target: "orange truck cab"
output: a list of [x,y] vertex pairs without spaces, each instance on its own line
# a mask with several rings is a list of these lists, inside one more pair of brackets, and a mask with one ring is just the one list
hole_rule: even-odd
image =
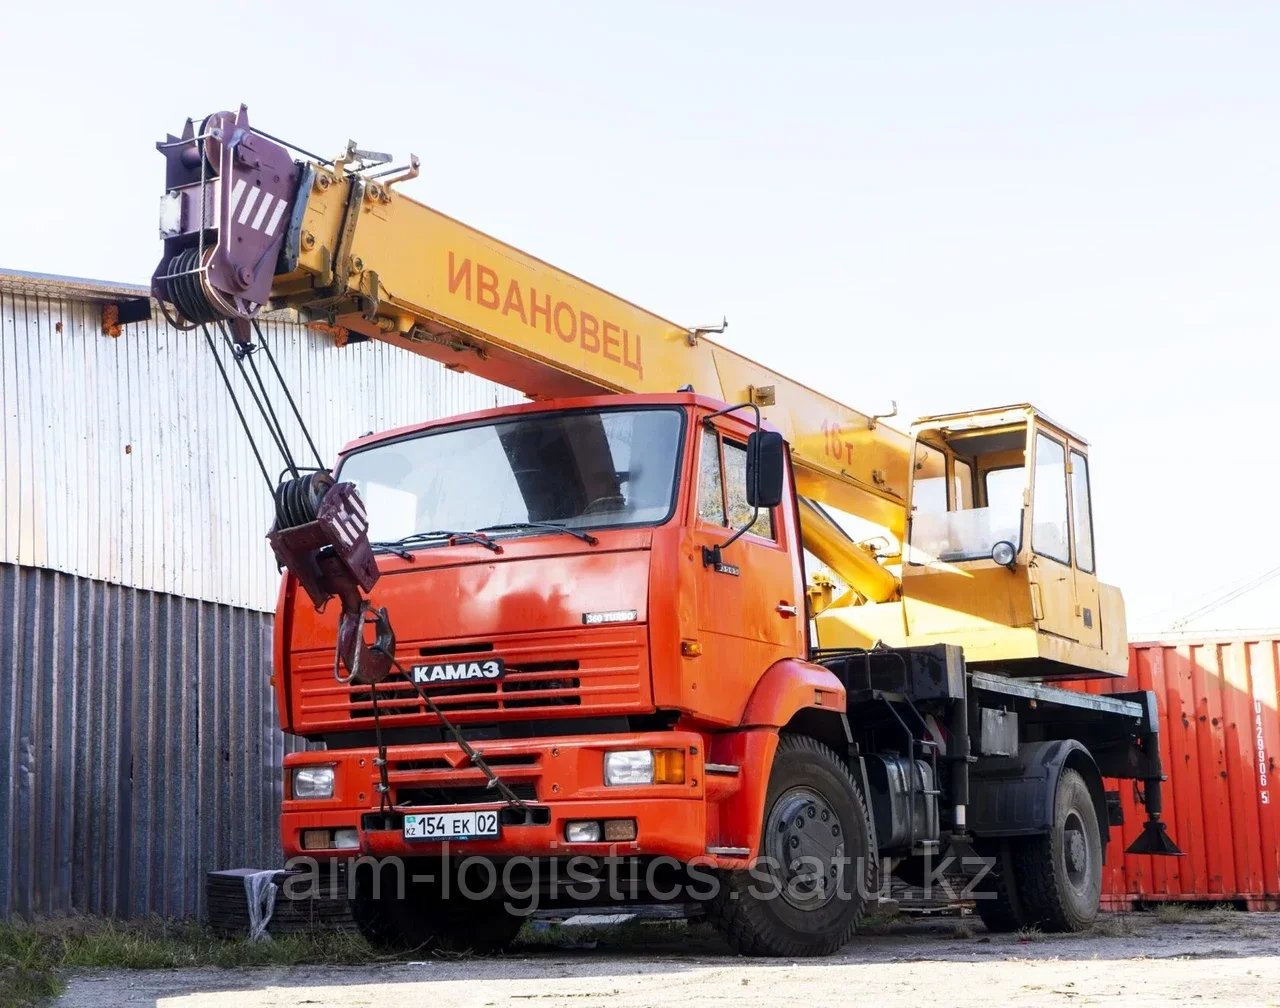
[[[503,804],[400,673],[379,686],[379,723],[388,740],[390,804],[448,812],[482,807],[496,811],[495,836],[450,841],[455,855],[635,854],[704,859],[716,867],[740,866],[758,844],[764,791],[741,783],[767,779],[779,731],[806,712],[839,738],[846,691],[833,673],[808,661],[802,562],[794,500],[760,511],[750,529],[722,552],[719,564],[703,557],[753,517],[744,494],[751,419],[703,396],[681,393],[657,396],[607,396],[495,409],[364,438],[343,449],[336,478],[355,483],[371,512],[375,546],[382,575],[371,598],[392,616],[400,661],[530,809],[529,815]],[[333,833],[364,852],[411,857],[440,853],[441,841],[405,838],[403,815],[380,813],[371,689],[334,679],[335,627],[286,576],[277,615],[277,693],[283,728],[326,747],[285,757],[289,781],[301,767],[333,767],[330,798],[286,797],[282,820],[285,850],[294,856],[330,847]],[[613,752],[660,752],[653,783],[626,783],[606,777],[606,759]],[[599,839],[569,839],[574,823],[599,823]]]

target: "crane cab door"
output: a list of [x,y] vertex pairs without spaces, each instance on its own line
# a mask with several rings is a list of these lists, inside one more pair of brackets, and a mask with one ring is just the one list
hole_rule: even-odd
[[1071,559],[1067,471],[1067,442],[1063,435],[1034,423],[1030,428],[1031,483],[1030,492],[1030,558],[1028,562],[1033,616],[1040,630],[1074,640],[1078,640],[1078,620],[1075,613],[1075,577]]
[[1102,623],[1095,561],[1088,459],[1085,445],[1068,439],[1067,473],[1070,508],[1074,583],[1076,592],[1077,639],[1082,643],[1102,648]]
[[1033,611],[1040,629],[1100,649],[1102,641],[1093,540],[1088,465],[1085,444],[1039,420],[1032,426],[1031,533],[1031,576]]

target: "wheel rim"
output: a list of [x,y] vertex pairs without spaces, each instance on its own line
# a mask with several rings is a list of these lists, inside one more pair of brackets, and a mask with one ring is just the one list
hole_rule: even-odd
[[1068,881],[1077,892],[1083,892],[1088,888],[1092,865],[1092,858],[1084,824],[1077,812],[1071,811],[1064,822],[1063,841],[1064,868]]
[[773,872],[782,885],[781,896],[791,906],[808,911],[824,906],[840,892],[845,866],[837,861],[845,852],[845,828],[831,805],[817,790],[799,785],[786,791],[774,803],[765,825],[766,837],[765,851]]

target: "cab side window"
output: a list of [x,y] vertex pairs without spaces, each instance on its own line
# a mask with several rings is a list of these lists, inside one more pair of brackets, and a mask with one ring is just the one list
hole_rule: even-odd
[[[722,440],[715,431],[704,428],[700,439],[699,460],[698,514],[702,521],[735,530],[750,523],[754,509],[746,501],[746,469],[747,453],[744,445]],[[748,532],[768,539],[774,539],[771,509],[762,509]]]
[[[725,440],[723,444],[726,495],[728,504],[728,523],[731,528],[737,529],[751,522],[754,509],[746,500],[746,484],[747,452],[745,447]],[[774,539],[771,509],[762,509],[750,529],[750,533],[769,539]]]
[[699,518],[705,522],[723,526],[725,522],[725,512],[719,440],[714,430],[703,428],[701,435],[699,450],[699,471],[698,500]]

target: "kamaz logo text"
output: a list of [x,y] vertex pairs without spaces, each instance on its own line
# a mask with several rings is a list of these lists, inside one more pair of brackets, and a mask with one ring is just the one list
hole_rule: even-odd
[[412,670],[413,681],[417,684],[429,684],[479,679],[490,680],[500,678],[503,672],[503,663],[498,660],[487,660],[482,662],[477,661],[414,666]]

